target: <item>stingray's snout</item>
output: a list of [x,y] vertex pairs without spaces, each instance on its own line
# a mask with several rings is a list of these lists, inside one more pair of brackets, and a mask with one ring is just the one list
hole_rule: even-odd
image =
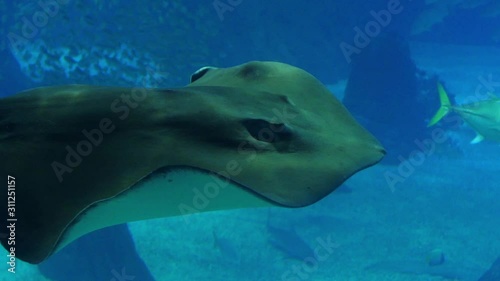
[[379,143],[375,143],[377,144],[373,144],[370,149],[372,150],[378,159],[379,162],[387,153],[387,152],[383,146]]
[[384,156],[388,153],[387,152],[383,146],[381,145],[377,145],[376,144],[375,149]]
[[357,153],[362,153],[366,158],[364,159],[368,161],[368,163],[373,164],[378,162],[382,160],[387,153],[386,149],[377,141],[375,142],[371,142],[362,144],[362,146],[358,148]]

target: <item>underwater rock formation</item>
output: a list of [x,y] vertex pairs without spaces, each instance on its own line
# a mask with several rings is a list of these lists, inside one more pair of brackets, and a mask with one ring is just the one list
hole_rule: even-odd
[[[386,146],[388,153],[386,161],[395,161],[400,154],[405,157],[417,148],[415,140],[427,138],[429,133],[424,120],[433,114],[432,110],[439,107],[436,90],[436,80],[428,85],[424,78],[418,76],[420,72],[412,60],[407,42],[397,36],[389,35],[382,35],[375,39],[353,59],[352,68],[346,87],[343,102],[353,115]],[[427,95],[421,95],[422,85],[428,87],[431,92],[437,96]]]
[[[180,76],[169,75],[163,78],[164,83],[182,85],[187,81],[181,79],[203,64],[219,64],[216,56],[210,54],[213,38],[218,32],[221,26],[211,4],[189,3],[178,0],[160,1],[144,5],[140,2],[131,1],[126,3],[114,1],[59,1],[48,8],[35,2],[14,4],[10,2],[0,4],[0,12],[4,12],[0,18],[0,51],[7,48],[15,56],[24,74],[34,81],[52,84],[68,81],[72,83],[89,83],[89,77],[93,84],[108,84],[113,80],[115,85],[130,86],[151,86],[152,72],[174,72]],[[38,15],[46,20],[44,24],[38,23],[31,15]],[[108,20],[101,21],[102,17]]]

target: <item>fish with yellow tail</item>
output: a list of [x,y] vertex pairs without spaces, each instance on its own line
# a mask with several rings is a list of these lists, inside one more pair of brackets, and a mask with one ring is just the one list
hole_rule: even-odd
[[439,122],[445,115],[452,111],[460,115],[464,121],[472,127],[476,131],[477,135],[471,142],[472,145],[480,142],[485,139],[492,141],[500,142],[500,98],[493,96],[488,100],[480,101],[460,106],[452,105],[442,84],[438,83],[438,91],[441,105],[437,112],[428,123],[428,127],[432,126]]

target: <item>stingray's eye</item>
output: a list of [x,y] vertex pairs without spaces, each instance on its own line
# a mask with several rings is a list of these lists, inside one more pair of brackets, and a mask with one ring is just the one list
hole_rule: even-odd
[[206,66],[199,69],[192,74],[190,79],[190,83],[192,83],[197,80],[204,76],[207,72],[213,69],[217,69],[216,67]]
[[289,127],[282,123],[271,123],[265,120],[259,119],[247,119],[242,122],[245,127],[251,136],[257,140],[264,142],[273,143],[288,140],[292,137],[293,133]]

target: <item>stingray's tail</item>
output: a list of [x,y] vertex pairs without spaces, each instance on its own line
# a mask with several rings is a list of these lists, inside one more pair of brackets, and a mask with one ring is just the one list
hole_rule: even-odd
[[427,126],[428,127],[435,125],[437,123],[446,115],[452,110],[452,106],[448,97],[448,96],[441,83],[438,82],[438,90],[440,101],[441,106],[440,107],[434,116],[432,117]]

